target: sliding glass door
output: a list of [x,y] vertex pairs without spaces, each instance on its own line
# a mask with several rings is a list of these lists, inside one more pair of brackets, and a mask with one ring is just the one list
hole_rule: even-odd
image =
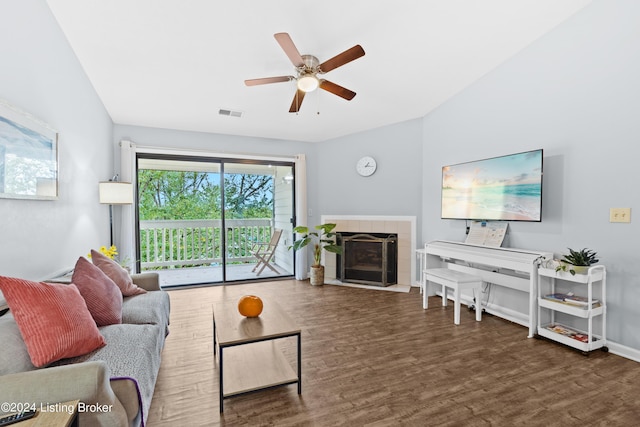
[[[293,201],[293,166],[256,163],[236,163],[226,162],[224,166],[224,211],[226,235],[226,255],[225,260],[227,280],[242,280],[247,278],[246,266],[250,266],[254,277],[269,277],[293,274],[293,256],[286,246],[292,235],[294,206]],[[276,237],[271,241],[276,230]]]
[[[138,154],[137,162],[138,198],[138,262],[140,271],[158,271],[163,287],[215,283],[289,276],[294,274],[293,253],[285,247],[292,235],[292,221],[294,209],[293,184],[293,164],[276,164],[269,162],[151,155]],[[275,233],[280,239],[272,239]]]

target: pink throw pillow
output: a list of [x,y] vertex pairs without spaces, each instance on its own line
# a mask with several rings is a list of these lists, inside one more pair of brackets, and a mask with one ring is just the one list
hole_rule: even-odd
[[33,365],[37,367],[41,367],[58,360],[83,355],[102,347],[106,344],[87,308],[84,300],[75,285],[71,285],[37,282],[0,276],[0,289],[4,295],[24,340]]
[[85,257],[80,257],[76,263],[72,277],[72,283],[76,285],[79,291],[86,303],[88,310],[98,326],[103,326],[122,323],[122,303],[123,299],[121,291],[111,279],[97,267],[90,262]]
[[135,285],[132,280],[128,272],[117,263],[103,254],[95,250],[91,250],[91,257],[94,265],[95,265],[101,270],[110,278],[111,278],[120,289],[123,296],[131,296],[146,293],[146,290]]

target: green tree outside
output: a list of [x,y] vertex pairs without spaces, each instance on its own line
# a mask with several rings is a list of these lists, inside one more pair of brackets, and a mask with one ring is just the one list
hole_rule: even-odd
[[[138,181],[139,195],[139,221],[152,220],[189,220],[222,219],[220,174],[208,172],[176,171],[140,169]],[[274,179],[271,175],[224,174],[225,198],[225,219],[269,219],[273,218],[274,200]],[[187,258],[192,260],[192,264],[186,264],[179,267],[204,264],[209,260],[220,256],[221,235],[219,230],[202,228],[176,232],[175,236],[161,235],[159,242],[157,235],[152,236],[151,252],[154,246],[158,248],[158,254],[151,254],[147,260],[147,237],[143,233],[151,230],[141,230],[141,262],[165,260],[170,247],[187,253]],[[255,230],[245,230],[237,227],[227,239],[235,242],[235,246],[227,248],[229,255],[240,257],[247,255],[247,245],[254,237]],[[194,240],[200,249],[194,249]]]

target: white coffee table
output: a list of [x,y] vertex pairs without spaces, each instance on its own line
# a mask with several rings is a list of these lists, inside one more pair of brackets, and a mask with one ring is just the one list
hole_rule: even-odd
[[[265,389],[298,383],[298,394],[301,394],[301,330],[289,316],[275,301],[263,298],[264,309],[258,318],[246,318],[239,313],[237,307],[237,300],[228,300],[213,304],[213,321],[214,357],[218,346],[219,386],[219,398],[220,412],[223,412],[223,399],[230,397]],[[288,337],[297,337],[297,373],[291,366],[277,346],[275,340]]]

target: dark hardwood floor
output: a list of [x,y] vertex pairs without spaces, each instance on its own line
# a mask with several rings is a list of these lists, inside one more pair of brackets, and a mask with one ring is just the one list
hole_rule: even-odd
[[[476,323],[473,312],[463,309],[460,326],[453,325],[453,304],[443,309],[439,298],[433,297],[428,310],[422,310],[418,288],[413,288],[409,294],[333,286],[312,287],[307,282],[283,281],[175,290],[170,292],[172,307],[170,329],[147,425],[151,427],[170,426],[328,426],[339,425],[362,426],[582,426],[586,425],[627,426],[640,425],[640,363],[598,350],[587,356],[553,342],[527,338],[526,328],[489,315]],[[221,415],[218,404],[218,372],[212,349],[212,302],[224,299],[236,299],[247,294],[276,298],[302,328],[302,396],[293,385],[227,399]],[[277,341],[295,367],[295,338]]]

